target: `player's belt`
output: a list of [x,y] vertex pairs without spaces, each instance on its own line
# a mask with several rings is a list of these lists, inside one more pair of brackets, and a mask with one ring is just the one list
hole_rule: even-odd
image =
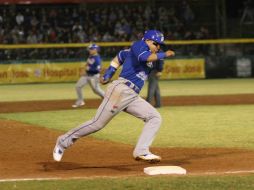
[[132,89],[138,94],[139,94],[140,90],[138,87],[131,82],[129,81],[125,81],[127,82],[123,83]]
[[89,76],[93,76],[99,73],[100,72],[91,72],[87,71],[86,74]]

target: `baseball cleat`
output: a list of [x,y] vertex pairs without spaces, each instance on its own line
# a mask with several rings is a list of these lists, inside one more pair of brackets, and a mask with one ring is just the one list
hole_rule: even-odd
[[73,104],[72,106],[73,108],[77,108],[85,105],[85,102],[84,101],[78,104]]
[[57,143],[54,149],[53,154],[53,159],[58,162],[60,162],[62,158],[64,151],[64,149],[59,146],[58,143]]
[[151,153],[149,154],[142,155],[135,157],[135,160],[139,161],[143,161],[151,163],[156,163],[161,161],[161,157],[153,154]]

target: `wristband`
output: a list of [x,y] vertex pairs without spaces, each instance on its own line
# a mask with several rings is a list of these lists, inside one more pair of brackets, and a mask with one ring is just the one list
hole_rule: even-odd
[[114,67],[110,65],[109,68],[108,68],[103,76],[104,80],[106,80],[111,79],[114,74],[116,70],[116,68],[114,68]]
[[166,56],[164,52],[160,52],[162,53],[156,53],[158,59],[164,59]]

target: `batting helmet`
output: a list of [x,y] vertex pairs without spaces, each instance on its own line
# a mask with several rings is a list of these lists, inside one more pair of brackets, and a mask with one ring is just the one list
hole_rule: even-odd
[[94,49],[99,50],[99,46],[95,44],[91,44],[86,48],[89,50]]
[[144,35],[142,39],[143,40],[148,40],[146,39],[151,40],[152,40],[158,43],[159,44],[165,45],[164,44],[164,36],[160,31],[156,30],[149,30],[145,31]]

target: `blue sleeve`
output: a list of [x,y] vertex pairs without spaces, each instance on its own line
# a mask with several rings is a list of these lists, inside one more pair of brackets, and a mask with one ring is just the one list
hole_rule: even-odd
[[136,42],[132,45],[131,50],[134,55],[135,55],[138,60],[138,61],[142,62],[146,62],[148,58],[151,54],[150,50],[149,52],[149,47],[147,46],[145,42],[141,41],[137,41],[139,42]]
[[124,61],[128,55],[129,53],[129,49],[125,50],[121,50],[118,54],[117,57],[120,64],[121,66],[124,62]]

